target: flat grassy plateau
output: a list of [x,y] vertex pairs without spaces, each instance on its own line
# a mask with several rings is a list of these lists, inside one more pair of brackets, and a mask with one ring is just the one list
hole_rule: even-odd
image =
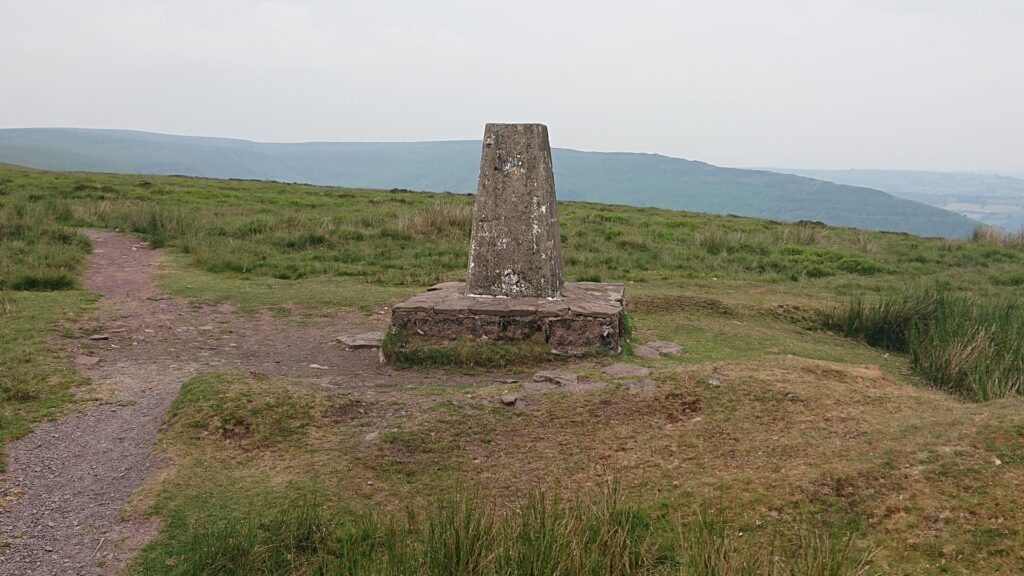
[[[635,343],[655,339],[678,341],[685,353],[652,361],[629,357],[567,364],[569,369],[596,380],[602,363],[625,360],[652,368],[657,389],[633,393],[618,384],[592,393],[546,393],[521,412],[494,401],[507,388],[494,371],[454,365],[460,384],[446,384],[445,370],[423,370],[423,386],[388,390],[378,402],[327,391],[316,381],[274,379],[253,373],[208,372],[185,383],[157,446],[174,464],[138,491],[129,511],[162,517],[165,528],[142,552],[133,570],[142,574],[858,574],[1018,574],[1024,572],[1024,407],[1021,397],[1023,251],[1014,239],[987,232],[959,241],[660,210],[561,202],[562,248],[569,280],[625,281]],[[87,314],[95,298],[79,288],[88,247],[76,227],[118,228],[168,250],[160,285],[167,291],[200,303],[229,302],[242,311],[321,315],[348,308],[372,313],[435,282],[464,279],[472,198],[459,195],[330,188],[262,182],[41,172],[2,167],[0,185],[0,440],[21,436],[39,419],[55,416],[84,382],[57,354],[67,326]],[[537,365],[513,363],[499,373],[528,378]]]

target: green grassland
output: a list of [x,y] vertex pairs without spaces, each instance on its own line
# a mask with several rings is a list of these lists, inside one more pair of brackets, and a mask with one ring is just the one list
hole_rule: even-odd
[[[601,379],[600,364],[623,360],[651,367],[658,389],[635,394],[618,381],[596,392],[531,396],[529,411],[512,410],[492,400],[508,389],[492,372],[467,368],[451,383],[443,371],[422,369],[423,386],[382,386],[377,397],[327,393],[319,383],[232,372],[203,374],[187,382],[167,419],[158,447],[174,464],[137,493],[131,509],[160,516],[165,526],[134,566],[141,574],[357,573],[530,574],[857,574],[869,554],[870,574],[1017,574],[1024,569],[1024,401],[1011,383],[979,394],[976,375],[1007,375],[1018,362],[1024,252],[994,237],[952,240],[661,210],[567,202],[558,204],[569,280],[625,281],[636,343],[655,338],[679,342],[685,353],[658,359],[597,359],[567,365],[586,378]],[[76,288],[86,251],[74,227],[118,228],[166,249],[161,286],[196,302],[231,302],[241,309],[324,314],[344,308],[372,313],[435,282],[465,278],[472,197],[174,177],[52,173],[0,167],[0,283],[5,303],[0,356],[21,359],[17,372],[2,364],[3,422],[17,421],[18,434],[68,401],[75,376],[52,352],[63,321],[86,310],[92,298]],[[996,355],[964,354],[960,333],[967,333]],[[530,375],[535,361],[528,356],[499,374]],[[18,391],[25,381],[42,382],[28,396]],[[918,306],[920,294],[940,295]]]

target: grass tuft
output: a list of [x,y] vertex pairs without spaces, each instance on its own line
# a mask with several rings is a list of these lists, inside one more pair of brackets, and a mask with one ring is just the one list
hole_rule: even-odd
[[995,227],[986,225],[982,225],[974,229],[971,240],[977,243],[986,243],[1009,249],[1020,251],[1024,251],[1024,229],[1016,233],[1007,232]]
[[965,294],[934,289],[921,291],[893,291],[873,301],[858,296],[826,313],[824,322],[827,327],[851,337],[862,339],[868,344],[909,355],[912,367],[920,376],[938,388],[972,400],[983,401],[1010,397],[1024,393],[1024,309],[1017,299],[981,299]]

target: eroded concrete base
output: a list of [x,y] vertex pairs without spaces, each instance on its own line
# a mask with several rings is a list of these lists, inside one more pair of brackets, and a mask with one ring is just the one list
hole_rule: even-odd
[[450,341],[466,336],[497,341],[516,341],[532,339],[540,334],[555,353],[575,355],[595,350],[618,351],[624,328],[624,284],[582,282],[565,284],[562,299],[552,299],[531,297],[511,298],[467,295],[464,282],[440,283],[392,308],[392,325],[411,334]]

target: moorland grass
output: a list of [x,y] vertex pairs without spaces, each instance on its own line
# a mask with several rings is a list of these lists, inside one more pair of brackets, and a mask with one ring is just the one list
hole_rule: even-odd
[[[422,410],[379,411],[365,417],[382,432],[378,444],[362,440],[369,428],[326,417],[323,404],[338,400],[334,395],[302,396],[297,409],[277,396],[287,386],[246,380],[233,388],[237,401],[223,402],[186,386],[160,442],[179,470],[147,489],[166,528],[139,561],[146,573],[204,573],[188,557],[205,558],[226,573],[248,573],[289,563],[296,573],[344,573],[350,557],[374,567],[403,562],[429,574],[427,557],[469,567],[502,568],[538,573],[589,540],[533,534],[528,538],[537,562],[510,560],[526,510],[517,498],[509,510],[484,506],[454,517],[494,527],[487,538],[444,537],[450,519],[431,502],[414,502],[412,518],[390,513],[366,521],[358,506],[464,482],[475,474],[471,451],[496,439],[503,448],[476,453],[497,468],[509,451],[533,473],[574,474],[572,465],[610,461],[671,493],[671,478],[731,486],[731,498],[754,506],[763,518],[769,505],[830,516],[873,514],[872,544],[906,536],[917,541],[885,553],[887,563],[1019,567],[1019,531],[992,528],[1004,518],[1019,519],[997,501],[1017,502],[1003,486],[1015,480],[1021,438],[1012,403],[987,404],[992,424],[983,441],[998,444],[996,468],[987,452],[951,453],[926,443],[898,452],[915,429],[910,421],[897,442],[830,452],[819,437],[856,438],[864,431],[893,429],[858,415],[873,407],[879,386],[951,412],[970,405],[938,403],[930,390],[908,391],[891,378],[908,364],[840,337],[805,330],[789,321],[834,299],[862,293],[865,302],[938,284],[971,305],[951,303],[941,319],[927,323],[935,348],[922,348],[936,375],[958,374],[964,391],[982,381],[968,378],[983,373],[990,388],[979,397],[1001,397],[988,381],[1013,366],[955,335],[981,326],[1016,326],[1001,311],[1020,299],[1022,251],[987,239],[956,241],[743,218],[569,202],[559,204],[567,277],[627,281],[638,334],[685,343],[685,354],[657,361],[659,387],[672,387],[657,404],[615,389],[591,400],[551,399],[567,405],[544,421],[503,407],[468,407],[445,387],[445,401]],[[87,247],[71,230],[85,226],[118,228],[168,248],[174,259],[164,284],[177,294],[271,307],[297,303],[313,307],[376,310],[431,283],[464,278],[469,230],[470,197],[189,178],[34,172],[0,167],[5,234],[0,243],[6,291],[1,302],[0,373],[8,375],[3,430],[27,430],[30,422],[55,412],[75,378],[47,346],[59,323],[89,305],[82,291],[9,291],[17,277],[40,278],[17,285],[38,290],[75,285],[47,280],[45,274],[66,275],[76,282]],[[648,535],[636,541],[656,574],[742,574],[742,563],[781,557],[786,574],[842,574],[859,563],[844,537],[803,530],[796,515],[773,553],[770,538],[754,547],[719,520],[684,519],[677,524],[629,505],[650,522]],[[863,336],[898,350],[898,318],[932,317],[895,305]],[[940,447],[975,444],[963,417],[936,413],[927,425],[951,431]],[[684,373],[692,363],[727,363],[722,388],[704,389],[698,374]],[[381,548],[366,556],[363,539],[394,528],[400,536],[396,556]],[[983,341],[1006,357],[1020,341],[984,330]],[[809,375],[778,367],[795,361],[789,354],[836,364],[808,363]],[[278,494],[330,496],[331,505],[299,504]],[[643,466],[633,466],[648,444],[661,442],[659,452]],[[842,412],[824,411],[816,394],[825,390]],[[790,399],[789,388],[800,375],[814,380]],[[198,417],[175,424],[185,402]],[[776,470],[750,470],[768,454]],[[727,370],[739,361],[757,365],[738,375]],[[684,472],[673,468],[680,456],[695,459]],[[971,558],[944,560],[949,546]],[[591,493],[578,506],[587,511],[598,504]],[[576,517],[570,501],[554,517]],[[822,468],[821,477],[793,473]],[[524,437],[535,452],[516,449]],[[913,319],[907,341],[920,334]],[[450,512],[459,500],[442,499]],[[693,510],[675,501],[672,510]],[[745,517],[744,532],[757,526]]]
[[[4,203],[66,226],[113,228],[138,234],[155,246],[170,246],[187,255],[189,263],[207,272],[292,280],[313,277],[350,277],[381,286],[423,286],[465,276],[472,198],[464,195],[345,189],[264,182],[19,171],[0,167],[0,175],[7,181]],[[878,284],[891,277],[944,273],[954,266],[966,268],[1020,263],[1024,254],[986,243],[954,242],[888,233],[870,234],[808,222],[788,224],[744,218],[573,202],[559,203],[567,277],[637,282],[713,277],[780,282],[849,277],[874,278]]]
[[[93,297],[79,290],[57,292],[0,292],[0,449],[8,441],[28,433],[32,423],[58,414],[62,406],[72,399],[71,388],[84,382],[55,350],[52,342],[58,325],[78,318],[90,307]],[[5,468],[0,451],[0,472]]]
[[984,299],[940,289],[914,291],[893,291],[878,298],[856,297],[826,313],[824,321],[827,326],[848,336],[861,339],[869,344],[909,355],[911,365],[922,378],[936,387],[972,400],[983,401],[1004,398],[1024,393],[1024,308],[1016,298]]
[[1008,232],[998,228],[986,225],[983,225],[976,228],[971,237],[971,241],[979,243],[985,243],[1020,251],[1024,251],[1024,230],[1016,232]]
[[738,534],[720,513],[701,511],[684,520],[657,515],[632,504],[613,487],[600,494],[580,494],[568,500],[556,494],[533,489],[522,503],[497,510],[472,492],[439,498],[396,515],[371,512],[332,514],[314,500],[294,500],[281,507],[245,517],[215,518],[192,524],[189,530],[148,549],[135,567],[138,574],[170,574],[175,576],[273,574],[314,575],[550,576],[661,575],[688,576],[856,576],[867,573],[869,554],[858,550],[854,535],[826,527],[806,528],[792,542],[765,542]]
[[[61,406],[71,399],[70,388],[81,381],[74,372],[53,350],[52,342],[58,322],[74,319],[87,309],[92,297],[77,289],[78,278],[89,250],[88,240],[59,222],[65,211],[51,201],[32,202],[12,201],[5,195],[0,195],[0,450],[7,441],[25,435],[33,422],[56,414]],[[4,467],[0,451],[0,471]]]

